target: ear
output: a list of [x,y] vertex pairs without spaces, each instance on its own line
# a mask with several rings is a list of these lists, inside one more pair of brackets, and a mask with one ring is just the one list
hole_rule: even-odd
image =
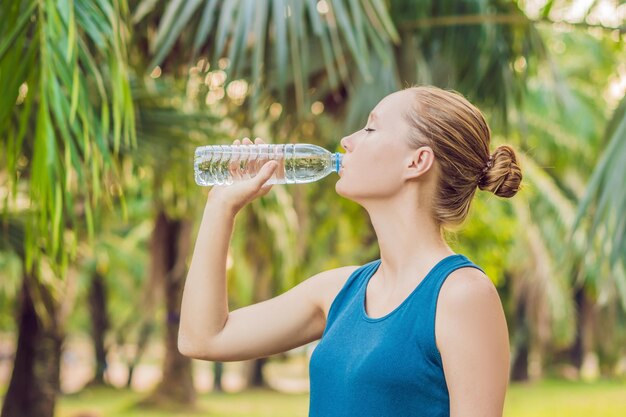
[[434,153],[431,147],[427,146],[423,146],[412,152],[407,158],[405,169],[404,179],[408,180],[420,177],[426,174],[430,170],[434,163]]

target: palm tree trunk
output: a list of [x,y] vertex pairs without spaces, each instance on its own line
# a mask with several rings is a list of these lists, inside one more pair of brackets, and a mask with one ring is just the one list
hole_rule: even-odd
[[[62,335],[56,323],[55,312],[55,305],[51,300],[45,288],[37,284],[35,277],[24,273],[18,321],[18,339],[15,357],[14,366],[2,409],[1,417],[53,417],[56,400],[60,385],[60,361],[62,341]],[[44,322],[37,315],[32,294],[35,290],[42,297],[48,316]]]
[[528,366],[529,362],[529,352],[530,336],[528,327],[526,323],[525,303],[523,298],[521,298],[517,306],[515,306],[515,331],[516,333],[514,338],[515,344],[515,351],[516,353],[511,368],[511,381],[527,381],[529,378]]
[[186,259],[190,249],[190,239],[191,225],[189,221],[172,219],[162,210],[158,213],[151,243],[151,253],[152,273],[159,274],[159,281],[163,283],[166,308],[165,329],[165,354],[162,378],[155,391],[146,402],[156,404],[167,402],[191,406],[195,403],[196,395],[192,375],[192,363],[190,359],[180,354],[177,346],[180,312],[180,306],[186,270]]
[[576,317],[576,334],[574,342],[570,350],[570,358],[571,362],[579,372],[579,376],[586,358],[593,350],[594,338],[594,332],[595,306],[593,300],[586,292],[585,288],[583,287],[576,290],[574,296],[575,304],[577,312]]
[[584,325],[583,327],[584,319],[583,321],[585,305],[584,287],[576,290],[574,298],[576,309],[576,334],[574,342],[570,349],[569,355],[572,365],[579,371],[581,369],[584,357],[583,341]]
[[139,335],[134,355],[131,360],[128,361],[128,375],[126,384],[126,388],[131,388],[134,371],[137,365],[140,361],[144,354],[146,349],[154,326],[152,321],[147,321],[142,323],[139,330]]
[[250,389],[267,388],[269,387],[263,375],[263,370],[264,366],[267,362],[268,358],[258,358],[246,362],[245,370],[245,374],[246,388]]
[[224,365],[223,362],[214,362],[214,366],[213,385],[213,391],[216,392],[223,392],[222,377],[224,369]]
[[89,307],[91,322],[91,334],[95,357],[96,368],[94,377],[88,385],[105,385],[106,383],[104,378],[107,366],[107,348],[105,344],[105,335],[109,328],[109,322],[107,310],[107,304],[106,289],[103,277],[96,268],[93,273],[89,294]]

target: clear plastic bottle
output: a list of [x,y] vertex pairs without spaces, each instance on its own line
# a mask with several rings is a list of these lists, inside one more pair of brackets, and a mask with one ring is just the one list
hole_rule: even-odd
[[252,145],[218,145],[198,147],[195,151],[194,166],[195,179],[197,184],[202,186],[221,185],[229,185],[237,181],[253,178],[268,160],[276,160],[279,164],[274,174],[265,184],[273,184],[307,183],[316,181],[327,176],[332,172],[339,172],[342,154],[330,152],[320,146],[309,144],[254,144]]

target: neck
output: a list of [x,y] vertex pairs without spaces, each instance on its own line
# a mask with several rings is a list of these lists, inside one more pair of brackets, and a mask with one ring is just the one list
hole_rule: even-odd
[[364,206],[369,215],[376,234],[380,250],[381,264],[377,272],[384,283],[394,285],[395,283],[414,282],[417,277],[425,275],[439,260],[454,253],[444,240],[440,228],[431,217],[431,198],[420,197],[416,191],[411,190],[393,196],[391,200],[368,201]]

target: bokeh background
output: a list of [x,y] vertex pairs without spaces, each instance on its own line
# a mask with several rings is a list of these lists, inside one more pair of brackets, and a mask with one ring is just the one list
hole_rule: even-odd
[[[525,186],[511,201],[478,192],[465,227],[447,234],[453,247],[483,267],[498,288],[508,319],[512,357],[505,416],[626,416],[626,27],[626,3],[622,0],[421,0],[0,0],[0,235],[0,387],[3,417],[168,416],[306,416],[308,407],[308,361],[315,343],[270,358],[226,364],[188,360],[177,352],[176,343],[182,286],[208,190],[194,184],[192,164],[195,146],[231,143],[235,138],[260,136],[270,143],[313,143],[338,152],[341,137],[364,125],[368,113],[385,94],[413,84],[431,84],[460,91],[483,110],[493,130],[493,147],[507,142],[519,150]],[[379,255],[372,228],[363,208],[335,194],[334,174],[316,183],[278,186],[238,214],[228,259],[230,310],[276,296],[323,269],[368,262]]]

